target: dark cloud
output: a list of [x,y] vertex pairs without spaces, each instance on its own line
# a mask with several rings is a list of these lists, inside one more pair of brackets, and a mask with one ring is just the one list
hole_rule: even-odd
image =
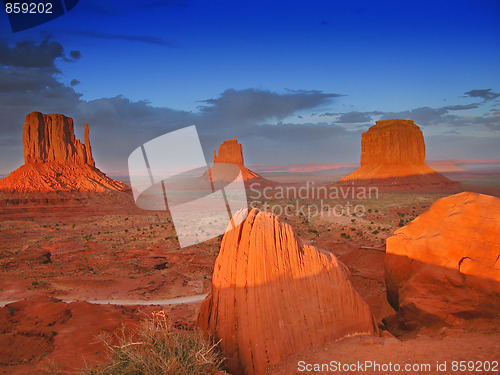
[[416,124],[423,125],[429,125],[439,123],[441,123],[442,117],[443,115],[448,113],[450,111],[444,108],[439,108],[422,107],[400,112],[387,112],[382,115],[381,119],[394,119],[392,118],[409,119],[414,120]]
[[77,50],[71,50],[69,54],[72,59],[76,60],[80,58],[81,58],[81,53]]
[[271,120],[281,120],[302,110],[316,108],[331,103],[331,100],[342,95],[331,93],[324,93],[320,91],[296,91],[288,90],[282,94],[261,90],[252,89],[238,90],[230,89],[223,92],[219,98],[205,100],[200,103],[204,104],[200,109],[200,120],[204,123],[207,121],[220,127],[224,127],[245,126],[249,124],[258,123]]
[[40,68],[44,68],[55,69],[55,60],[58,58],[62,58],[68,61],[73,61],[77,59],[81,56],[79,51],[70,51],[70,59],[65,56],[63,47],[60,43],[47,39],[38,44],[33,41],[24,41],[16,43],[12,48],[5,42],[0,40],[0,64],[4,66],[11,67]]
[[115,40],[133,41],[151,44],[158,45],[171,48],[179,48],[176,44],[172,42],[159,37],[148,36],[132,35],[112,34],[106,33],[102,33],[87,31],[75,31],[71,32],[66,33],[85,36],[95,38]]
[[[361,125],[354,131],[348,131],[341,125],[373,122],[373,117],[413,119],[418,125],[446,124],[449,130],[470,126],[496,131],[500,130],[500,117],[495,112],[490,116],[458,116],[455,111],[477,109],[481,104],[453,105],[437,108],[423,107],[401,112],[385,113],[379,111],[342,113],[330,111],[340,94],[301,90],[286,90],[280,93],[255,89],[227,89],[217,97],[201,101],[197,112],[189,112],[151,106],[147,101],[132,101],[122,96],[86,101],[73,88],[80,83],[74,78],[68,86],[60,82],[58,64],[80,59],[80,52],[71,51],[67,58],[61,44],[47,40],[40,43],[23,42],[10,46],[0,43],[0,145],[2,165],[1,173],[13,170],[22,159],[22,126],[26,114],[33,111],[48,113],[61,113],[74,118],[76,134],[80,139],[83,135],[83,123],[90,123],[93,150],[98,166],[108,171],[126,171],[129,153],[144,143],[168,132],[193,124],[197,125],[206,157],[210,161],[213,150],[224,140],[237,137],[245,146],[245,158],[255,163],[265,164],[269,159],[276,163],[327,162],[345,162],[357,160],[359,155]],[[291,123],[290,118],[299,118],[305,111],[316,111],[324,116],[338,117],[335,122]],[[29,59],[39,52],[36,62]],[[302,152],[308,142],[309,148]]]
[[456,105],[441,107],[444,109],[450,111],[462,110],[475,109],[479,107],[479,104],[477,103],[471,103],[473,104],[463,105]]
[[480,136],[476,137],[467,135],[447,134],[441,135],[433,135],[425,137],[426,147],[426,160],[446,160],[475,159],[494,158],[500,158],[498,146],[498,138],[492,137],[484,137]]
[[474,117],[471,121],[472,123],[486,126],[488,128],[493,131],[500,131],[500,115],[495,115],[497,116],[485,117]]
[[242,135],[265,138],[278,142],[295,142],[299,143],[311,141],[316,141],[320,139],[326,139],[350,133],[345,129],[337,125],[325,122],[313,123],[307,123],[299,124],[279,122],[275,124],[264,124],[248,127]]
[[372,118],[369,112],[359,112],[353,111],[351,112],[344,113],[338,118],[337,122],[340,123],[361,123],[370,122]]
[[471,97],[478,98],[480,98],[486,101],[492,100],[497,98],[500,97],[500,93],[498,93],[492,92],[492,89],[480,89],[478,90],[472,90],[464,93],[464,95]]

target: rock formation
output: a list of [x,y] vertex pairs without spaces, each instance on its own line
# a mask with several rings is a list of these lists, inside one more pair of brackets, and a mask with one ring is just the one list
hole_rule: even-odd
[[363,182],[374,185],[406,185],[410,187],[440,187],[456,185],[456,183],[441,175],[425,164],[425,145],[422,130],[411,120],[392,119],[379,121],[362,134],[360,168],[340,180],[341,183]]
[[0,181],[0,191],[17,192],[85,191],[127,190],[127,186],[120,182],[110,179],[96,167],[92,154],[89,137],[89,126],[85,123],[85,138],[84,145],[74,136],[73,119],[60,114],[53,114],[45,115],[38,112],[32,112],[26,116],[23,131],[24,157],[25,164]]
[[236,139],[230,139],[223,142],[219,147],[218,154],[214,149],[214,155],[213,160],[214,164],[217,163],[223,163],[234,164],[240,167],[243,179],[245,181],[259,177],[259,175],[245,167],[244,164],[242,145],[238,143]]
[[[219,255],[216,259],[212,281],[212,290],[201,306],[198,318],[197,325],[221,340],[221,346],[226,357],[228,370],[233,374],[264,374],[266,368],[280,362],[293,353],[351,334],[365,333],[374,334],[377,328],[367,305],[351,286],[348,269],[330,253],[302,243],[288,224],[281,223],[274,215],[252,209],[242,224],[224,234]],[[247,215],[246,209],[236,212],[235,220],[239,222],[240,215]]]
[[500,199],[493,196],[464,192],[437,200],[428,211],[419,216],[408,225],[397,230],[392,237],[388,238],[385,262],[387,296],[390,303],[398,312],[400,320],[406,328],[413,328],[422,325],[444,322],[452,325],[462,318],[481,316],[497,316],[500,308]]

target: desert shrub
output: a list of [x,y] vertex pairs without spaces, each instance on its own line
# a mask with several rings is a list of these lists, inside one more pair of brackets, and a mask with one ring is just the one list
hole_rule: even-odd
[[126,334],[124,329],[113,339],[110,335],[102,337],[110,356],[109,361],[93,369],[87,369],[81,372],[85,375],[204,375],[216,374],[221,368],[224,359],[218,349],[217,344],[211,340],[206,340],[200,331],[176,330],[170,328],[164,313],[160,311],[144,321],[141,326],[130,334]]

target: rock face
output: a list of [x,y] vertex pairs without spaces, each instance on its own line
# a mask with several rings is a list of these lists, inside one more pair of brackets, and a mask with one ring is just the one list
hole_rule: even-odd
[[240,167],[242,175],[244,181],[259,177],[259,175],[245,167],[244,164],[242,145],[238,143],[236,139],[230,139],[223,142],[219,147],[218,154],[214,149],[214,155],[213,160],[214,164],[217,163],[225,163],[234,164]]
[[89,130],[87,123],[85,127],[85,144],[82,144],[79,140],[75,138],[74,132],[73,119],[60,114],[53,114],[45,115],[38,112],[33,112],[26,116],[23,132],[24,156],[25,163],[50,163],[73,164],[87,164],[93,166],[95,165],[91,152],[89,140]]
[[480,316],[497,316],[500,308],[500,198],[475,193],[465,192],[440,199],[433,204],[429,210],[412,221],[409,225],[399,229],[387,241],[385,264],[387,295],[389,302],[398,312],[400,320],[406,328],[414,328],[418,326],[443,322],[453,325],[461,319]]
[[[252,209],[242,224],[227,232],[224,236],[214,269],[211,292],[201,306],[197,323],[202,329],[211,333],[221,340],[221,346],[227,359],[228,370],[233,374],[264,374],[266,368],[280,362],[293,353],[351,334],[363,333],[374,334],[377,329],[368,307],[351,285],[348,269],[330,253],[302,243],[289,225],[280,222],[274,215]],[[238,222],[238,215],[247,215],[245,209],[235,215]]]
[[128,190],[127,186],[117,181],[111,179],[95,167],[95,162],[93,158],[90,144],[88,124],[85,124],[85,138],[84,145],[74,136],[73,119],[60,114],[53,114],[45,115],[38,112],[34,112],[27,115],[24,125],[23,132],[24,156],[25,164],[0,181],[0,190],[11,192],[41,192],[64,191],[87,191]]
[[360,168],[340,180],[342,182],[364,181],[369,184],[380,185],[436,186],[448,186],[457,184],[441,175],[425,164],[425,145],[422,130],[411,120],[390,119],[378,121],[362,135]]

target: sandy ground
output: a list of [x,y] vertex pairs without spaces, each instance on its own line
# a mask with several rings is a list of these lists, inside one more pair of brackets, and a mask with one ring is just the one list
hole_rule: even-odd
[[[210,290],[213,265],[220,246],[220,237],[181,250],[176,239],[172,221],[168,212],[139,210],[127,194],[90,196],[83,195],[53,194],[48,197],[30,197],[29,201],[16,201],[19,197],[0,195],[0,301],[30,300],[0,307],[0,374],[40,374],[52,364],[68,373],[104,358],[103,347],[96,351],[93,346],[100,331],[113,332],[124,322],[137,323],[148,313],[163,309],[174,326],[193,328],[201,297],[191,300],[176,300],[181,297],[205,295]],[[483,371],[453,371],[451,360],[499,361],[498,321],[469,322],[462,327],[450,329],[435,328],[418,332],[405,333],[383,324],[383,319],[395,313],[386,301],[383,265],[385,240],[397,229],[428,209],[433,201],[449,194],[445,192],[428,193],[408,192],[383,193],[370,199],[320,199],[309,197],[294,199],[257,197],[249,191],[251,205],[271,212],[290,204],[302,207],[280,215],[280,219],[290,224],[303,241],[332,252],[349,267],[354,287],[369,305],[382,330],[390,329],[396,338],[386,332],[385,337],[351,337],[329,344],[322,348],[309,349],[292,357],[280,366],[270,370],[269,374],[324,373],[311,371],[298,372],[298,362],[315,363],[338,361],[345,363],[369,360],[385,363],[432,364],[433,368],[429,373],[421,369],[410,373],[422,374],[431,373],[499,373]],[[348,204],[364,206],[364,213],[332,215],[323,208],[338,206],[346,208]],[[82,330],[87,333],[79,339],[90,343],[72,349],[66,343]],[[447,361],[447,370],[438,372],[435,368],[436,361]],[[114,305],[99,305],[82,302],[65,303],[56,299],[67,301],[100,301]],[[357,370],[343,373],[392,373]],[[310,215],[321,202],[323,209],[316,215]],[[167,306],[163,303],[173,300],[183,304]],[[39,311],[35,319],[30,311]],[[134,305],[134,301],[141,301],[142,306]]]

